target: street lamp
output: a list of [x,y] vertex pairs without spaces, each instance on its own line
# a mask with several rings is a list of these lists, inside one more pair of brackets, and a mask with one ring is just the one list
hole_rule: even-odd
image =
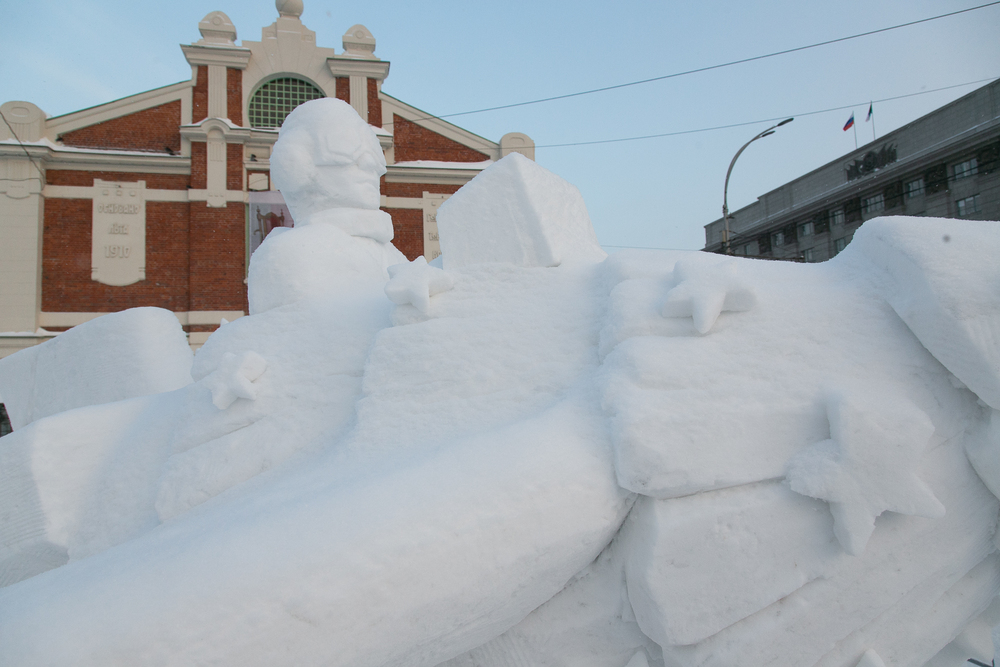
[[723,247],[725,254],[731,254],[730,239],[730,221],[731,217],[729,213],[727,197],[729,179],[735,163],[744,150],[752,143],[757,140],[773,134],[776,129],[793,121],[795,118],[788,118],[756,135],[739,149],[733,158],[729,166],[726,176],[724,190],[723,215],[724,222],[723,243]]

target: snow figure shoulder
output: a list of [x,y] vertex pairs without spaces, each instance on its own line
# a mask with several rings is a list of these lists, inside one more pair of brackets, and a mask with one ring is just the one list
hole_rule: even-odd
[[294,221],[294,229],[273,231],[252,257],[248,278],[250,312],[254,313],[315,296],[355,289],[363,284],[382,283],[388,279],[387,267],[407,260],[391,243],[393,232],[391,217],[380,209],[379,178],[387,172],[385,160],[375,132],[349,105],[338,99],[326,98],[301,104],[287,116],[271,155],[271,175],[282,194]]

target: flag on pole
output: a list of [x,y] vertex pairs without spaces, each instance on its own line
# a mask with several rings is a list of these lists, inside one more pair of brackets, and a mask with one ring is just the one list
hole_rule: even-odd
[[844,131],[846,131],[852,127],[854,126],[855,120],[854,114],[852,111],[852,114],[849,119],[846,123],[843,128]]
[[873,117],[873,103],[870,103],[870,105],[867,116],[866,121],[866,122],[870,121]]

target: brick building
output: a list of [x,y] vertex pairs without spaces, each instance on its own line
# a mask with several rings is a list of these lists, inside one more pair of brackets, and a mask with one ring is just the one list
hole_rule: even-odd
[[175,312],[195,348],[226,318],[231,320],[247,312],[245,279],[250,253],[273,224],[291,224],[269,177],[269,154],[283,119],[298,103],[324,96],[342,98],[376,129],[389,168],[381,183],[383,209],[393,217],[396,246],[411,259],[422,254],[430,259],[438,254],[435,212],[443,201],[492,162],[514,150],[533,159],[534,145],[526,135],[511,132],[495,143],[421,111],[381,91],[391,63],[375,57],[375,39],[364,26],[354,25],[343,36],[343,51],[316,46],[315,33],[301,23],[302,0],[277,0],[278,19],[262,30],[261,40],[236,42],[236,28],[225,14],[213,11],[198,24],[202,39],[181,48],[192,69],[192,79],[51,119],[29,102],[8,102],[0,106],[5,121],[0,128],[0,357],[44,340],[53,334],[105,313],[138,306],[158,306]]
[[[831,258],[849,244],[855,230],[867,219],[888,215],[897,215],[1000,220],[1000,79],[986,85],[850,153],[759,197],[757,201],[733,213],[730,220],[731,246],[735,254],[778,259],[818,262]],[[707,251],[723,252],[724,219],[719,219],[705,226]]]

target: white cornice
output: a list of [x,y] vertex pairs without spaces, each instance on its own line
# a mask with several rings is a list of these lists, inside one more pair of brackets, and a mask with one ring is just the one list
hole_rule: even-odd
[[388,183],[415,183],[428,184],[463,185],[471,180],[480,173],[483,169],[439,168],[415,167],[388,165],[385,178]]
[[174,156],[156,153],[143,153],[131,151],[108,151],[73,148],[60,149],[45,145],[25,144],[23,148],[16,144],[5,143],[0,145],[0,159],[24,157],[24,149],[46,169],[61,169],[99,171],[142,172],[161,174],[178,174],[185,175],[190,173],[190,157]]
[[[41,193],[46,199],[93,199],[94,188],[90,186],[45,185]],[[148,202],[190,202],[187,189],[176,190],[156,189],[144,189],[144,200]]]
[[[39,312],[39,327],[71,327],[79,325],[110,313],[106,312]],[[176,311],[172,312],[182,325],[218,325],[222,318],[232,321],[246,314],[242,311]],[[57,334],[45,334],[50,337]],[[32,337],[29,333],[24,337]]]
[[375,79],[382,82],[388,75],[390,66],[390,61],[372,60],[365,60],[352,58],[334,57],[329,57],[326,62],[331,74],[336,77],[359,76]]
[[192,141],[207,141],[209,132],[216,130],[221,131],[228,144],[244,144],[254,138],[254,132],[249,128],[243,128],[234,125],[226,119],[208,118],[196,124],[179,127],[182,138]]
[[218,65],[241,70],[247,68],[252,52],[247,48],[231,46],[214,46],[194,44],[180,46],[187,60],[192,66],[205,65]]

